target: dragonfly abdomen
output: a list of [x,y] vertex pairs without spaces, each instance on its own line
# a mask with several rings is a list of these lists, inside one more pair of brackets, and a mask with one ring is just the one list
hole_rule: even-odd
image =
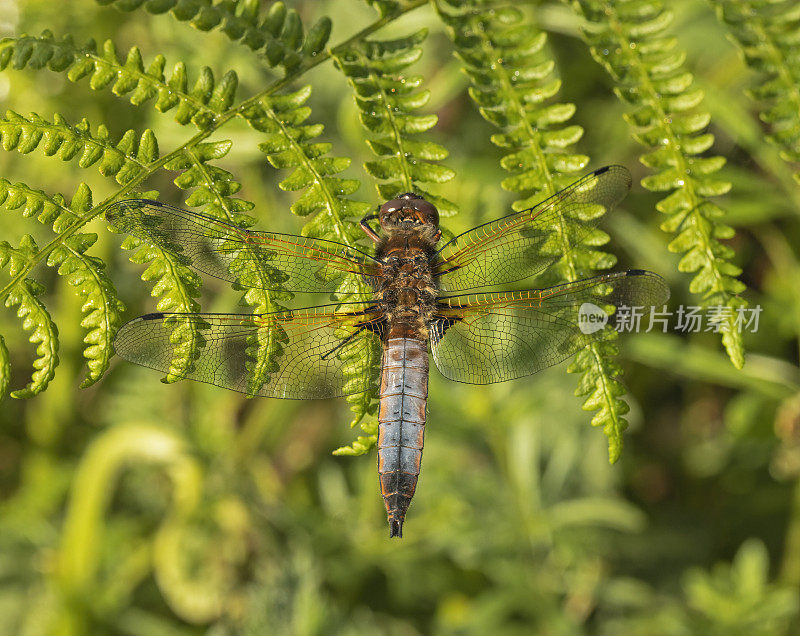
[[385,340],[380,392],[378,449],[380,482],[390,527],[390,537],[402,537],[402,527],[407,509],[414,494],[420,470],[426,418],[428,379],[428,358],[427,343],[423,340],[401,337]]

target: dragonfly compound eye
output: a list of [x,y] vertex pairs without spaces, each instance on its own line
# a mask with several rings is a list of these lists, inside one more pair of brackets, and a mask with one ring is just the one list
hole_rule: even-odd
[[439,222],[439,216],[437,208],[429,202],[420,198],[412,202],[412,206],[417,212],[417,218],[424,224],[428,224],[438,226]]
[[427,225],[438,226],[439,218],[438,209],[420,196],[413,193],[404,193],[382,205],[379,214],[381,226],[394,225],[405,221]]

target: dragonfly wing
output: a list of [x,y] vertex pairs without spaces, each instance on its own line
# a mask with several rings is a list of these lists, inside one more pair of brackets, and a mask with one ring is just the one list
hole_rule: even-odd
[[[593,172],[534,207],[477,227],[454,238],[441,248],[434,272],[440,279],[441,288],[446,291],[460,291],[508,283],[524,279],[542,271],[555,262],[573,246],[581,243],[597,225],[602,215],[621,201],[630,189],[631,177],[627,169],[621,166],[607,166]],[[566,227],[562,223],[562,218],[567,220]]]
[[664,305],[670,295],[664,280],[656,274],[641,270],[631,270],[591,278],[544,289],[494,294],[463,295],[440,298],[438,313],[431,328],[431,344],[434,363],[445,377],[465,383],[486,384],[518,378],[535,373],[569,358],[592,341],[607,338],[611,331],[610,327],[593,330],[596,325],[587,322],[589,314],[601,318],[613,312],[615,307],[647,307]]
[[340,311],[341,305],[328,305],[297,310],[260,314],[153,313],[136,318],[122,327],[118,333],[114,345],[117,353],[125,360],[174,375],[174,349],[182,344],[173,335],[177,325],[190,325],[199,335],[198,355],[177,375],[255,396],[300,399],[328,398],[361,393],[371,389],[378,375],[381,354],[380,343],[381,316],[376,310],[360,310],[363,305],[354,303],[359,309]]
[[347,274],[356,274],[369,279],[374,278],[376,261],[370,256],[352,247],[332,241],[286,234],[250,231],[208,215],[145,199],[118,201],[106,212],[106,218],[116,231],[127,233],[171,253],[186,264],[205,274],[248,287],[295,292],[335,292]]

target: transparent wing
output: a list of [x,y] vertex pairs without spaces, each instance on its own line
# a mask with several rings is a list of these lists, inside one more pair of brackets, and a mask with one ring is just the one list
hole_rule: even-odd
[[172,335],[177,324],[190,323],[199,330],[201,342],[198,356],[181,376],[254,396],[300,399],[327,398],[360,393],[370,389],[379,372],[381,318],[375,310],[334,311],[344,305],[326,305],[304,309],[252,315],[242,314],[204,314],[156,313],[144,315],[129,322],[119,330],[114,344],[117,354],[127,361],[169,373],[177,343]]
[[[434,267],[434,273],[440,276],[440,285],[444,291],[460,291],[508,283],[524,279],[542,271],[555,262],[574,245],[582,242],[597,225],[602,215],[622,200],[630,189],[631,177],[627,169],[621,166],[606,166],[584,177],[533,208],[514,213],[472,229],[452,239],[439,250],[439,260]],[[567,227],[561,227],[560,220],[562,216],[569,220]]]
[[148,199],[133,199],[116,203],[106,212],[106,218],[117,231],[130,234],[174,254],[188,265],[205,274],[249,287],[296,292],[335,292],[346,274],[358,274],[370,280],[374,275],[375,259],[359,250],[337,242],[287,234],[249,231],[207,215],[182,209]]
[[530,375],[565,360],[594,340],[607,338],[612,328],[604,327],[615,308],[662,306],[669,299],[669,290],[664,280],[656,274],[641,270],[631,270],[587,279],[544,289],[494,294],[463,295],[439,298],[440,305],[431,329],[431,346],[435,364],[445,377],[465,383],[484,384],[503,381]]

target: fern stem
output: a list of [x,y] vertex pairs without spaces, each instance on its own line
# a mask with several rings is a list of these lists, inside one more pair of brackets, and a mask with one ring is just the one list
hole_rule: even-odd
[[[215,118],[206,129],[202,130],[176,149],[152,162],[143,166],[143,171],[115,193],[78,218],[75,222],[52,240],[27,261],[0,291],[0,298],[4,298],[29,272],[67,239],[92,219],[102,215],[113,202],[123,198],[170,161],[209,137],[226,123],[269,96],[284,88],[310,70],[330,59],[339,51],[350,48],[354,43],[362,40],[403,14],[426,4],[428,0],[412,0],[396,13],[378,19],[338,45],[321,52],[311,60],[307,60],[295,70],[249,98]],[[342,234],[343,240],[347,236]]]

